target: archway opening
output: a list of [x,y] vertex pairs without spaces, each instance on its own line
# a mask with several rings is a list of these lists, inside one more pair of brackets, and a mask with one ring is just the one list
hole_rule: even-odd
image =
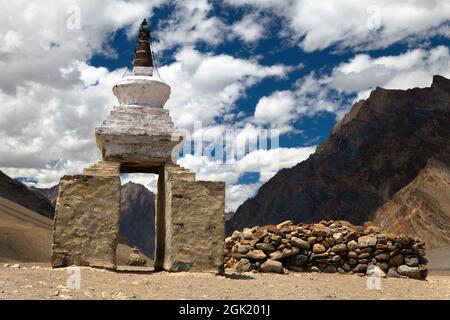
[[157,190],[158,174],[145,173],[123,173],[120,175],[122,184],[121,193],[121,206],[119,236],[119,242],[116,253],[116,263],[119,270],[149,269],[153,269],[155,256],[155,246],[156,228],[155,223]]

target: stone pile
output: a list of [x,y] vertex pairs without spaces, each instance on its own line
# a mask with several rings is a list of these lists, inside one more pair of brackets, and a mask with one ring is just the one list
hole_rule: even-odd
[[286,273],[289,271],[312,271],[329,273],[378,275],[382,277],[407,277],[417,279],[426,279],[428,271],[426,265],[428,261],[425,257],[425,244],[421,239],[408,236],[388,233],[368,222],[361,226],[355,226],[348,222],[342,221],[322,221],[317,224],[295,224],[291,221],[286,221],[276,225],[269,225],[262,227],[245,228],[242,232],[236,231],[229,237],[225,239],[225,268],[232,268],[237,272],[265,272]]

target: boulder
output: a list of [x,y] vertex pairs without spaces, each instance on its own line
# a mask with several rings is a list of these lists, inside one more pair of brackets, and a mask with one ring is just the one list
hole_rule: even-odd
[[358,238],[358,244],[359,248],[373,247],[376,246],[377,242],[377,240],[376,236],[363,236]]
[[281,262],[269,259],[268,258],[261,266],[261,271],[265,273],[282,273],[283,271],[283,265]]
[[410,278],[417,279],[422,279],[421,273],[418,267],[410,267],[406,265],[401,265],[397,268],[397,272],[401,275],[406,276]]
[[263,251],[261,250],[252,250],[254,251],[249,251],[246,256],[251,259],[256,260],[265,260],[267,257]]

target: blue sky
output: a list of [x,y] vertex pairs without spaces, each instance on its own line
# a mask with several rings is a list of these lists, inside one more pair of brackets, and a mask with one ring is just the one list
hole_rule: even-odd
[[[161,76],[172,88],[172,94],[167,106],[177,127],[189,130],[193,137],[202,135],[206,141],[212,141],[227,130],[233,130],[237,140],[251,137],[260,129],[279,129],[279,146],[272,150],[249,153],[233,165],[225,165],[200,154],[181,155],[180,164],[196,172],[199,178],[227,181],[227,210],[234,210],[280,169],[292,166],[306,159],[329,134],[334,125],[351,107],[356,100],[367,98],[371,90],[378,86],[403,89],[430,85],[433,73],[450,77],[450,4],[445,1],[359,1],[265,0],[109,1],[43,1],[38,4],[19,2],[2,6],[5,10],[0,13],[0,61],[3,71],[0,88],[3,115],[0,119],[0,137],[4,142],[0,149],[0,169],[11,176],[39,186],[55,185],[62,175],[81,172],[82,168],[99,160],[93,132],[117,102],[110,89],[131,65],[137,28],[143,17],[148,19],[153,40],[153,47]],[[134,180],[154,189],[156,179],[138,175],[124,177],[123,181]],[[202,130],[194,130],[194,121],[202,121]],[[277,158],[276,166],[262,160]]]

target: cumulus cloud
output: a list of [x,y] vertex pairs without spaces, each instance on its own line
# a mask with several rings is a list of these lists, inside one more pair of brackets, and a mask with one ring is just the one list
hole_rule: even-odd
[[161,77],[172,87],[172,95],[166,106],[171,111],[171,115],[177,127],[193,131],[194,121],[200,121],[203,126],[210,125],[216,117],[224,115],[232,111],[235,101],[244,95],[247,88],[268,77],[284,78],[291,68],[281,65],[263,66],[255,60],[247,60],[233,57],[225,54],[215,55],[204,53],[186,46],[175,54],[175,62],[169,65],[160,68]]
[[426,38],[431,31],[437,34],[448,35],[442,25],[448,23],[450,15],[450,3],[446,1],[401,0],[397,1],[383,0],[363,1],[343,0],[339,1],[329,0],[318,1],[314,0],[290,0],[286,1],[264,0],[225,0],[230,4],[237,6],[249,6],[261,10],[269,10],[274,14],[278,15],[285,19],[285,32],[306,51],[321,50],[334,45],[340,48],[348,48],[367,49],[384,48],[398,41],[405,40],[412,36],[422,35]]
[[254,42],[259,40],[264,37],[265,31],[265,25],[267,24],[267,20],[260,15],[256,14],[249,14],[244,16],[241,20],[231,26],[233,32],[241,39],[246,42]]
[[373,58],[366,54],[357,55],[347,62],[341,64],[336,67],[329,79],[330,85],[336,89],[344,91],[357,92],[360,98],[366,98],[371,90],[378,86],[390,89],[406,89],[416,87],[426,87],[430,85],[433,75],[438,74],[446,77],[450,77],[450,55],[449,48],[445,46],[440,46],[430,49],[414,49],[398,55]]
[[206,0],[187,0],[185,1],[178,1],[174,2],[175,8],[169,18],[163,22],[156,34],[159,42],[154,45],[157,51],[168,49],[181,45],[192,45],[197,42],[202,41],[212,45],[216,45],[224,39],[226,28],[224,24],[219,18],[210,15],[212,8],[212,4]]
[[[188,154],[179,159],[178,163],[183,166],[195,172],[198,180],[225,181],[226,185],[226,211],[235,211],[247,198],[255,195],[260,186],[266,182],[277,173],[281,169],[291,167],[302,161],[306,160],[315,150],[315,146],[310,147],[288,148],[260,149],[254,150],[246,154],[232,163],[224,163],[223,161],[211,159],[210,157],[203,155]],[[259,181],[251,183],[241,183],[239,181],[243,174],[248,172],[255,172],[259,174]]]
[[390,89],[405,89],[430,86],[433,75],[438,74],[450,78],[450,52],[447,46],[438,46],[430,49],[413,49],[398,55],[386,56],[374,58],[367,54],[358,54],[349,60],[334,67],[330,73],[319,75],[314,71],[297,81],[292,90],[276,91],[270,95],[261,98],[257,104],[254,115],[255,123],[266,123],[273,127],[284,128],[284,133],[293,130],[293,123],[302,116],[313,116],[320,112],[328,112],[336,114],[336,119],[340,119],[350,110],[352,103],[358,100],[367,98],[372,90],[378,87]]

